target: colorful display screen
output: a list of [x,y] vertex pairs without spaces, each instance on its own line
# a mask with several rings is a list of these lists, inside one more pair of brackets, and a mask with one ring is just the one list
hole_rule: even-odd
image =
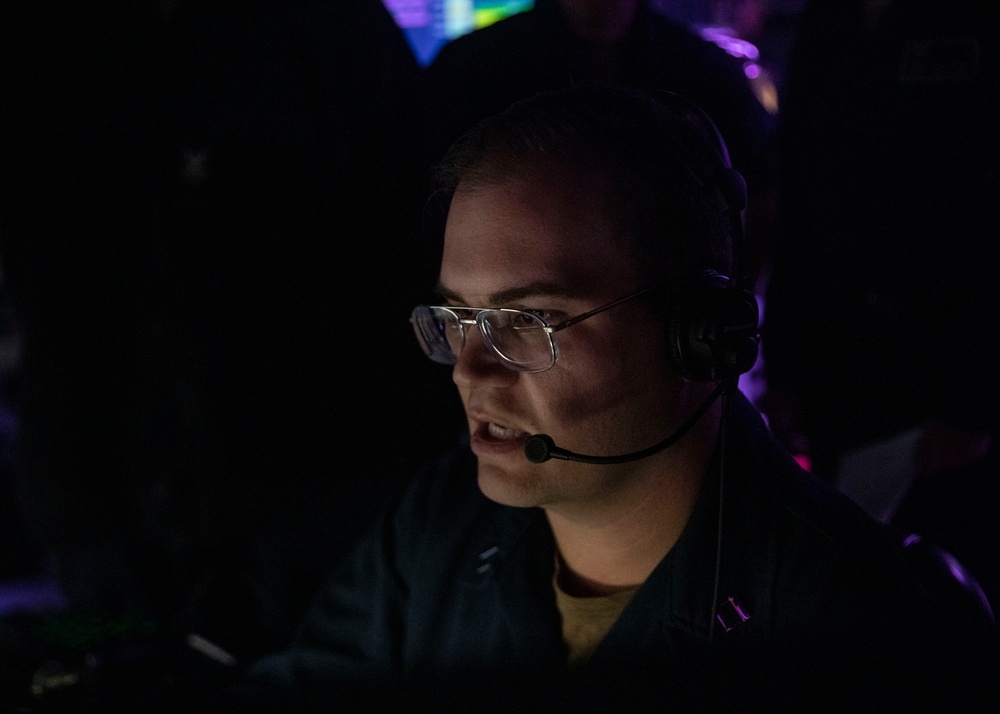
[[452,39],[533,7],[535,0],[382,0],[405,35],[418,61],[424,66],[430,63],[444,44]]

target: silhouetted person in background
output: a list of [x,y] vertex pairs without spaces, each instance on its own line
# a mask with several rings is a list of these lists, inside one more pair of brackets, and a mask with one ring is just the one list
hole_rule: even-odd
[[644,89],[674,91],[695,100],[715,119],[730,145],[734,166],[746,175],[750,191],[747,221],[752,264],[756,262],[770,231],[773,120],[754,96],[740,62],[681,24],[652,9],[646,0],[538,0],[532,9],[446,43],[428,69],[425,78],[428,160],[434,163],[461,133],[482,119],[536,92],[590,80],[616,82]]
[[[406,289],[421,207],[414,57],[390,15],[379,1],[178,2],[7,3],[1,25],[4,65],[0,247],[12,302],[23,324],[24,354],[18,497],[29,527],[43,542],[72,612],[138,613],[170,638],[196,631],[229,652],[240,663],[283,637],[328,568],[365,522],[395,463],[433,455],[434,397],[422,398],[424,361],[405,326],[414,290]],[[371,272],[388,278],[372,291]]]
[[994,610],[1000,602],[1000,465],[997,452],[1000,348],[996,335],[1000,326],[1000,251],[996,238],[1000,203],[998,107],[1000,96],[1000,55],[997,51],[1000,5],[984,0],[845,1],[812,0],[804,11],[781,105],[780,148],[782,235],[767,293],[762,344],[769,392],[761,407],[784,444],[811,457],[814,472],[849,493],[881,521],[932,540],[964,562],[991,598]]

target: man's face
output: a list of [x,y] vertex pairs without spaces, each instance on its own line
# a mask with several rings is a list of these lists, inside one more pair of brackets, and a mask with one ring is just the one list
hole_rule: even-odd
[[[663,319],[642,300],[631,300],[555,334],[559,356],[553,368],[539,373],[518,373],[502,365],[483,342],[477,327],[471,327],[453,374],[468,418],[472,449],[478,458],[478,483],[487,497],[508,505],[553,507],[603,498],[611,490],[622,487],[640,466],[600,466],[553,460],[539,465],[529,462],[523,452],[526,439],[534,433],[548,433],[560,447],[588,454],[616,454],[642,449],[664,438],[683,417],[675,417],[679,395],[684,384],[666,364]],[[549,168],[515,181],[468,190],[459,185],[448,216],[440,278],[442,291],[451,305],[478,307],[508,307],[541,311],[550,325],[621,298],[640,287],[640,278],[627,251],[625,237],[613,219],[614,211],[605,198],[607,179],[599,174]]]

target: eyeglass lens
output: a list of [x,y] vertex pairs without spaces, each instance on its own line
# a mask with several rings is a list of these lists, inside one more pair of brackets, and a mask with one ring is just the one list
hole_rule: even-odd
[[[482,336],[498,355],[513,368],[521,370],[542,370],[551,366],[554,360],[554,350],[543,321],[531,313],[516,310],[499,309],[478,311],[476,320],[481,329]],[[463,346],[465,337],[464,332],[469,326],[470,317],[462,321],[456,312],[447,308],[422,306],[414,310],[413,320],[418,339],[425,353],[434,361],[447,364],[455,364]]]
[[422,305],[414,309],[411,316],[411,320],[419,343],[425,354],[433,361],[445,364],[454,364],[462,342],[462,328],[456,316],[450,314],[446,311]]
[[543,369],[552,365],[552,351],[549,336],[544,329],[545,323],[532,313],[509,310],[485,311],[479,321],[488,340],[499,354],[512,364],[526,370]]

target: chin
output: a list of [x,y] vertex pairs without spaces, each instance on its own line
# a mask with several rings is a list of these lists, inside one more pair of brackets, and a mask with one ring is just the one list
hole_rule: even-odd
[[523,464],[505,466],[495,463],[486,463],[480,458],[478,466],[477,477],[479,488],[487,498],[503,505],[518,507],[532,507],[540,505],[538,494],[538,478],[540,474],[532,473],[531,469],[540,469],[539,465],[532,464],[525,459]]

